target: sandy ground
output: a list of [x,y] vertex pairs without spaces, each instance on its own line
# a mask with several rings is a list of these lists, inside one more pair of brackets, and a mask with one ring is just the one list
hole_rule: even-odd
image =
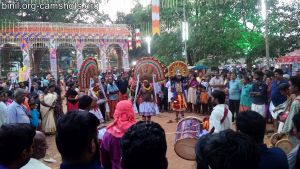
[[[164,129],[166,133],[167,144],[168,146],[167,152],[167,156],[169,164],[169,169],[195,169],[196,165],[195,161],[188,161],[181,158],[174,152],[174,142],[175,136],[174,132],[176,131],[177,123],[173,122],[173,123],[168,123],[169,119],[174,121],[175,117],[175,114],[171,113],[161,113],[160,115],[153,118],[153,122],[154,121],[160,124]],[[61,158],[60,155],[57,150],[55,142],[55,136],[47,136],[47,141],[49,145],[49,148],[47,152],[48,156],[56,160],[56,162],[54,163],[45,163],[45,164],[54,169],[58,169],[61,162]],[[193,116],[201,118],[200,116],[195,114],[187,113],[184,117]],[[266,142],[268,142],[268,138],[269,138],[271,134],[266,135]],[[139,117],[137,117],[137,120],[139,120]]]

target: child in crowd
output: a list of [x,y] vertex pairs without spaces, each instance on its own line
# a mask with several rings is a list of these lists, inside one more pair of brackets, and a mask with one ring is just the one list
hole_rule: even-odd
[[201,89],[201,85],[199,85],[197,86],[196,97],[196,104],[195,109],[196,113],[201,113],[201,106],[200,101]]
[[200,101],[200,110],[201,108],[200,113],[204,114],[202,115],[209,114],[208,109],[208,102],[209,96],[207,90],[205,86],[201,86]]
[[35,99],[30,99],[29,103],[30,109],[31,120],[30,121],[31,125],[36,129],[39,129],[41,121],[40,118],[40,114],[38,110],[37,111],[37,106],[35,101],[33,100]]

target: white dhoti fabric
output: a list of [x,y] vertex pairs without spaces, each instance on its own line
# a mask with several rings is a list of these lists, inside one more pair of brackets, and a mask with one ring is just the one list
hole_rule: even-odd
[[281,133],[282,130],[284,126],[284,123],[283,122],[279,122],[278,129],[277,133]]
[[251,110],[256,112],[263,116],[264,117],[266,117],[266,105],[265,104],[261,105],[253,104],[251,106]]

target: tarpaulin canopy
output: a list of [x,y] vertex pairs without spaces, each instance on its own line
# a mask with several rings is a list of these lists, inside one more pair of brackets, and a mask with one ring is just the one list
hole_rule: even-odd
[[208,69],[208,67],[206,66],[200,65],[198,65],[194,67],[193,66],[192,70],[199,70]]
[[296,51],[289,53],[284,56],[277,58],[276,61],[278,64],[287,64],[300,63],[300,50],[296,50]]

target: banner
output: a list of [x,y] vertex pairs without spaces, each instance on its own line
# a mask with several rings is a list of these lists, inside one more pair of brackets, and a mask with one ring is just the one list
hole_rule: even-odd
[[30,62],[29,51],[29,47],[28,38],[22,38],[21,41],[21,47],[23,58],[23,66],[20,70],[19,68],[19,82],[23,82],[28,80],[30,76]]
[[152,0],[152,33],[153,35],[157,34],[160,35],[160,0]]
[[83,62],[83,53],[82,55],[83,46],[80,39],[77,39],[76,41],[76,45],[75,49],[76,47],[77,62],[77,70],[79,71]]
[[28,80],[29,78],[29,73],[30,75],[29,71],[26,66],[22,66],[24,67],[20,68],[18,74],[19,72],[18,81],[19,82],[23,82]]
[[141,46],[141,36],[140,29],[135,29],[136,37],[136,48],[140,48]]
[[57,70],[58,72],[57,67],[57,60],[56,49],[56,45],[54,39],[52,39],[54,38],[50,39],[50,60],[51,74],[55,77],[56,81],[58,79],[57,76],[58,73]]
[[21,47],[23,58],[23,63],[24,67],[29,68],[30,68],[30,64],[29,49],[28,38],[22,38],[21,41]]
[[99,45],[100,52],[101,58],[101,60],[100,69],[102,73],[106,72],[107,67],[106,63],[107,65],[106,52],[106,44],[104,40],[100,40]]

